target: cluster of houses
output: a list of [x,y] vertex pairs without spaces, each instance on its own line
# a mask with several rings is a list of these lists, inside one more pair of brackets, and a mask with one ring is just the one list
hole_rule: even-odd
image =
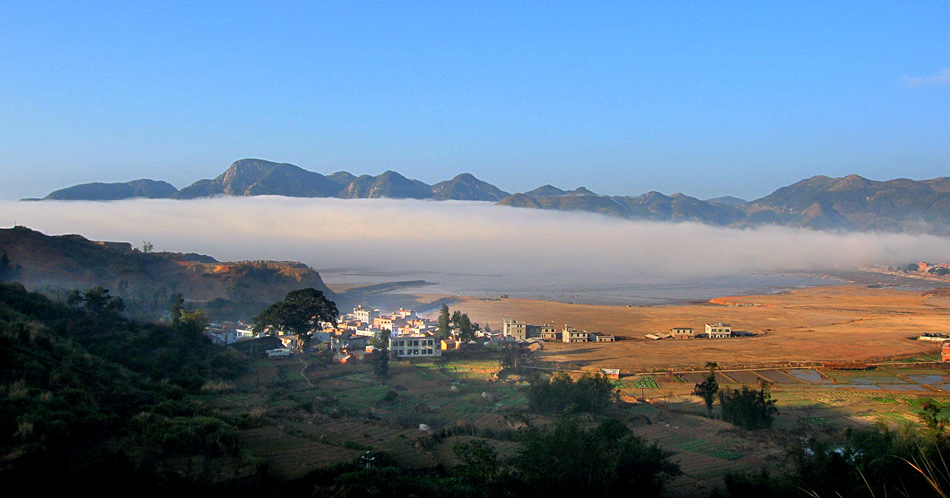
[[[328,344],[334,354],[333,362],[344,363],[371,358],[379,350],[370,342],[381,337],[384,331],[389,333],[388,351],[394,358],[435,357],[441,356],[443,350],[459,348],[459,342],[452,339],[440,340],[436,325],[429,319],[417,316],[415,311],[401,308],[393,313],[383,313],[379,310],[358,306],[350,313],[340,316],[336,323],[325,322],[320,324],[320,328],[311,333],[311,349],[316,348],[322,343]],[[292,335],[256,335],[249,324],[237,323],[213,323],[204,331],[215,342],[222,345],[231,345],[249,352],[265,354],[269,356],[287,356],[297,347],[297,338]],[[267,340],[254,345],[244,344],[250,339]]]
[[670,338],[677,339],[690,339],[697,338],[720,339],[735,337],[740,334],[734,332],[729,324],[718,322],[719,323],[705,324],[705,333],[697,333],[694,328],[686,327],[672,327],[669,336],[659,336],[647,334],[647,338],[656,339]]
[[589,332],[585,330],[580,330],[566,325],[560,330],[554,325],[546,323],[542,325],[533,325],[506,317],[503,321],[502,339],[506,340],[523,341],[539,340],[544,341],[555,341],[568,343],[587,342],[615,342],[615,336],[598,332]]
[[950,263],[939,263],[917,262],[919,263],[908,265],[907,271],[911,272],[924,273],[941,276],[950,275]]
[[209,323],[204,332],[214,343],[220,345],[229,345],[241,341],[254,338],[256,335],[252,329],[252,325],[240,321],[236,322],[213,322]]
[[[379,353],[372,340],[381,338],[384,331],[389,335],[387,349],[393,358],[415,358],[440,357],[445,350],[458,349],[461,345],[457,339],[440,339],[436,324],[431,320],[418,316],[414,310],[400,309],[392,313],[383,313],[379,310],[357,306],[352,312],[341,316],[336,323],[322,323],[320,329],[312,333],[311,348],[319,347],[320,343],[327,344],[334,354],[333,359],[337,363],[365,360]],[[536,343],[546,341],[570,343],[615,342],[616,336],[599,332],[590,332],[565,325],[561,328],[549,323],[535,325],[505,317],[502,331],[495,334],[479,331],[476,336],[491,343],[519,342]],[[251,325],[241,322],[210,323],[205,332],[216,343],[271,356],[287,356],[296,348],[297,337],[289,335],[254,334]],[[715,339],[734,337],[743,333],[734,332],[730,325],[722,323],[707,323],[703,334],[690,327],[673,327],[668,335],[645,334],[647,338],[656,340],[669,338],[678,339],[708,338]],[[250,339],[260,339],[258,344],[245,344]],[[941,334],[940,340],[947,340]]]

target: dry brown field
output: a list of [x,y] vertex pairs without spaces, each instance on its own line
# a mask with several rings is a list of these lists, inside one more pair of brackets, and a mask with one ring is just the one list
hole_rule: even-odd
[[[950,299],[943,297],[925,297],[920,292],[869,288],[858,284],[809,288],[768,295],[722,297],[698,304],[644,307],[599,306],[504,298],[461,298],[449,306],[468,314],[475,321],[500,330],[503,318],[513,318],[533,324],[551,323],[613,334],[622,339],[615,343],[585,344],[546,343],[539,356],[546,361],[567,362],[581,368],[594,367],[620,368],[627,373],[670,368],[681,370],[701,368],[711,360],[725,367],[736,368],[748,365],[785,365],[814,362],[875,360],[932,353],[938,349],[939,343],[918,342],[908,339],[926,332],[950,332]],[[702,333],[705,323],[730,323],[734,330],[751,332],[756,336],[714,340],[706,339],[652,341],[644,338],[646,333],[665,334],[673,327],[691,327]],[[417,296],[420,303],[433,302],[434,296]]]

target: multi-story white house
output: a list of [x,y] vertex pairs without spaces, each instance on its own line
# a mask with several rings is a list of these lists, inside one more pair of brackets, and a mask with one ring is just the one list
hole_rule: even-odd
[[512,319],[506,318],[503,321],[503,336],[507,336],[515,339],[519,339],[523,340],[527,339],[527,323]]
[[390,354],[395,357],[400,358],[429,357],[437,357],[442,355],[442,351],[438,336],[434,334],[404,334],[390,336],[389,345]]
[[353,315],[354,315],[356,319],[371,326],[373,322],[376,317],[380,316],[380,311],[377,309],[373,309],[371,310],[358,305],[353,311]]
[[578,330],[572,327],[565,326],[562,332],[562,342],[568,343],[577,342],[589,342],[589,332],[582,330]]
[[733,336],[731,326],[720,322],[719,323],[709,324],[705,324],[705,329],[707,337],[711,339],[724,338],[730,338]]

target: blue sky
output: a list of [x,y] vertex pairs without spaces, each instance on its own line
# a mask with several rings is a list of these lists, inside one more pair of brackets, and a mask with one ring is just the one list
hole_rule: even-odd
[[583,185],[599,193],[636,195],[651,190],[706,198],[729,194],[751,199],[811,175],[843,176],[853,172],[873,179],[950,177],[950,2],[596,2],[299,2],[147,2],[0,2],[0,199],[31,197],[80,182],[164,179],[181,188],[198,179],[216,176],[237,158],[254,157],[286,162],[326,174],[339,170],[375,174],[391,169],[432,184],[466,171],[509,191],[524,191],[548,182],[566,189]]

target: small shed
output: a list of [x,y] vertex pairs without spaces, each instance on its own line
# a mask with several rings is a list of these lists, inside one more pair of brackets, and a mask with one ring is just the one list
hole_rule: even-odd
[[620,379],[620,369],[608,368],[603,368],[600,372],[609,379]]

